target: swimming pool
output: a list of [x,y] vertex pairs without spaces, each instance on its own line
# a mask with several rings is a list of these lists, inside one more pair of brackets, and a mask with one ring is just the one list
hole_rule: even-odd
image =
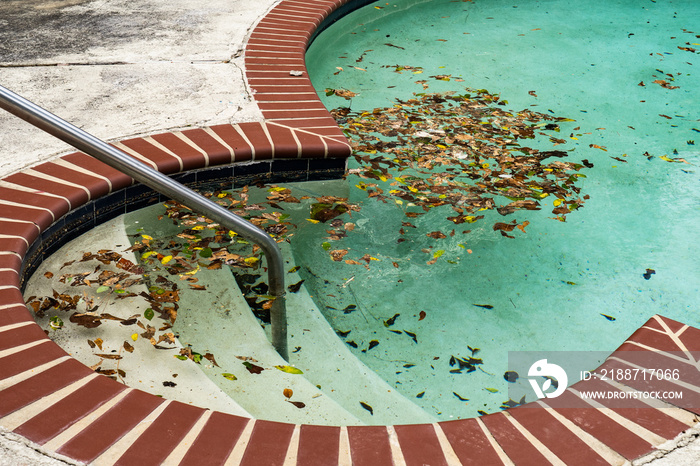
[[[490,210],[464,234],[434,209],[417,222],[404,216],[405,207],[389,194],[391,179],[386,182],[349,176],[350,199],[363,205],[352,221],[358,226],[345,238],[333,241],[333,249],[350,250],[347,257],[369,255],[367,266],[331,261],[319,245],[328,240],[325,232],[297,243],[297,257],[308,269],[307,283],[330,323],[356,346],[355,354],[429,412],[440,415],[473,416],[479,411],[493,412],[504,400],[508,350],[609,351],[650,315],[660,312],[697,325],[697,297],[700,272],[696,264],[699,193],[697,181],[698,91],[693,81],[700,31],[698,4],[691,2],[592,2],[584,8],[562,8],[559,2],[504,2],[499,0],[466,2],[380,2],[348,15],[326,32],[322,44],[309,47],[307,62],[314,85],[328,108],[349,107],[358,121],[363,111],[390,107],[414,97],[413,93],[465,92],[465,87],[488,90],[508,103],[496,108],[527,109],[576,121],[558,121],[559,129],[527,144],[542,149],[567,151],[567,160],[587,164],[577,185],[590,199],[563,222],[549,220],[556,196],[542,200],[542,211],[526,211],[504,216]],[[483,361],[471,374],[451,374],[450,356],[477,357]],[[512,239],[501,236],[491,225],[513,219],[530,222],[524,234],[516,229]],[[385,203],[368,199],[365,191],[354,186],[363,182],[379,183],[389,200]],[[425,235],[438,229],[447,237],[436,239]],[[436,263],[428,264],[437,251],[443,251]],[[355,312],[344,312],[348,305],[358,306]],[[419,228],[402,227],[402,223],[409,221]]]
[[[461,418],[499,410],[508,400],[506,373],[508,351],[540,349],[610,351],[653,313],[664,313],[692,323],[692,298],[696,289],[686,288],[673,277],[681,271],[695,284],[696,273],[681,250],[666,259],[657,257],[674,246],[667,240],[658,244],[659,251],[645,250],[659,234],[659,227],[645,223],[656,198],[653,191],[642,192],[647,216],[639,238],[629,242],[623,234],[609,239],[606,230],[635,231],[637,211],[618,201],[639,193],[634,173],[621,171],[630,163],[659,185],[671,177],[693,176],[692,166],[676,170],[678,163],[646,157],[610,159],[612,144],[598,135],[606,130],[587,131],[579,115],[576,121],[562,120],[573,113],[534,104],[524,118],[514,113],[510,128],[535,124],[545,135],[525,142],[544,151],[577,149],[565,157],[582,165],[571,172],[585,175],[571,184],[588,197],[583,207],[566,215],[566,222],[548,219],[560,196],[541,196],[542,211],[523,210],[505,217],[493,209],[477,210],[471,219],[460,222],[445,220],[455,213],[448,206],[433,208],[421,217],[406,217],[405,211],[416,211],[400,197],[383,203],[368,198],[368,182],[385,183],[389,195],[393,180],[367,179],[361,165],[352,166],[348,182],[334,186],[339,198],[322,199],[319,191],[301,208],[287,199],[286,186],[265,186],[254,195],[265,203],[279,203],[286,217],[276,219],[296,225],[291,243],[303,284],[347,347],[395,388],[437,418]],[[362,46],[357,76],[378,75],[387,81],[379,85],[369,81],[316,84],[318,89],[346,87],[361,94],[352,98],[351,109],[375,88],[394,96],[399,80],[406,78],[412,87],[424,92],[457,90],[462,95],[469,79],[442,65],[421,62],[424,50],[400,63],[371,61],[372,52]],[[470,98],[494,112],[515,108],[512,97],[473,89]],[[546,92],[538,89],[520,93],[524,105],[532,105]],[[410,49],[394,39],[398,33],[379,29],[393,41],[384,47],[393,52]],[[264,318],[264,291],[253,292],[253,309]],[[492,225],[517,217],[519,228],[494,230]],[[376,21],[402,17],[420,7],[420,2],[399,15],[379,16]],[[667,223],[675,214],[658,204],[660,218]],[[329,79],[339,79],[350,69],[346,64],[341,72],[334,66]],[[355,13],[373,16],[383,11],[371,6]],[[130,231],[137,238],[150,234],[133,226]],[[614,199],[605,199],[613,185],[617,190]],[[185,343],[196,340],[182,328]],[[679,314],[676,299],[689,311]],[[257,284],[238,281],[244,290]],[[159,261],[172,255],[164,247]],[[211,350],[220,361],[223,350]],[[610,251],[625,252],[614,260]],[[296,212],[294,219],[286,219],[287,212]],[[655,303],[655,307],[639,305],[644,301]],[[423,101],[410,105],[420,110]],[[226,384],[217,372],[214,379]],[[368,110],[378,105],[369,100]],[[684,159],[694,164],[691,153]],[[210,336],[198,341],[209,344]]]

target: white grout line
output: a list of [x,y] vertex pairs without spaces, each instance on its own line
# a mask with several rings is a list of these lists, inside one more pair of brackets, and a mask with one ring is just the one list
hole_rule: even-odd
[[171,403],[171,400],[164,400],[161,404],[156,407],[153,411],[128,432],[112,445],[90,464],[97,466],[110,466],[116,463],[128,449],[162,413]]
[[37,210],[42,210],[48,212],[52,217],[52,222],[56,220],[55,215],[49,208],[39,207],[27,204],[23,204],[15,202],[4,200],[0,200],[0,205],[5,205],[23,208]]
[[188,145],[194,149],[202,154],[205,160],[204,167],[208,167],[210,163],[209,157],[208,153],[180,131],[171,132]]
[[61,158],[56,159],[52,160],[52,163],[74,171],[88,175],[106,181],[109,187],[109,193],[111,193],[113,189],[112,181],[107,177],[94,172],[90,170],[84,168]]
[[441,449],[446,460],[448,465],[460,465],[461,463],[453,448],[441,427],[438,423],[433,423],[432,425],[434,429],[440,445]]
[[173,157],[178,161],[179,165],[179,171],[183,171],[184,167],[183,161],[181,157],[153,138],[154,137],[144,137],[143,139],[161,150],[165,152]]
[[112,144],[117,148],[126,153],[132,156],[148,165],[155,170],[158,170],[156,163],[140,153],[133,149],[120,142],[116,142]]
[[299,445],[300,431],[301,425],[295,425],[291,438],[290,438],[288,447],[283,466],[295,466],[297,463]]
[[340,429],[338,461],[338,466],[352,466],[353,463],[352,458],[351,451],[347,426],[341,426]]
[[234,447],[225,463],[225,466],[236,466],[240,464],[251,437],[256,421],[255,419],[250,419],[241,433]]
[[406,462],[402,452],[396,431],[394,426],[386,426],[387,434],[388,432],[389,441],[393,462],[393,466],[406,466]]
[[234,130],[235,129],[248,145],[251,150],[251,161],[255,161],[256,152],[255,147],[251,142],[245,133],[242,129],[238,124],[233,125]]
[[69,356],[64,356],[64,357],[53,360],[20,373],[6,379],[0,380],[0,391],[4,390],[10,387],[29,379],[34,376],[39,374],[53,367],[71,359],[73,359]]
[[[689,359],[678,356],[675,354],[660,350],[638,342],[634,341],[625,341],[624,343],[630,344],[638,347],[649,352],[655,353],[669,358],[688,365],[697,366],[697,362],[692,359]],[[618,359],[613,356],[609,359]],[[677,353],[681,353],[680,349]]]
[[38,340],[22,345],[11,348],[5,349],[7,350],[0,351],[0,358],[2,358],[16,354],[20,353],[25,350],[45,343],[52,342],[47,337],[46,339]]
[[590,399],[583,399],[580,392],[572,388],[568,388],[571,392],[598,411],[636,435],[641,438],[654,445],[659,445],[668,440],[654,433],[626,418],[617,413],[594,400]]
[[[671,378],[663,380],[675,385],[686,388],[696,393],[700,393],[700,387],[680,380],[675,380]],[[653,373],[656,369],[649,369],[644,367],[622,359],[615,357],[611,357],[607,360],[615,360],[621,363],[643,371],[646,373],[651,372]]]
[[521,424],[506,411],[502,413],[520,433],[549,461],[555,466],[566,466],[566,464],[559,458]]
[[262,121],[261,126],[270,144],[271,148],[271,158],[274,159],[275,157],[275,145],[273,140],[269,132],[269,130],[267,126],[268,125],[263,122]]
[[0,419],[0,424],[5,430],[12,431],[28,420],[49,411],[54,404],[82,387],[95,377],[99,377],[99,374],[93,372],[61,389],[34,402]]
[[498,456],[505,466],[515,466],[513,462],[498,443],[491,433],[480,418],[476,418],[477,423],[488,440],[490,444]]
[[81,189],[86,192],[89,201],[91,199],[91,194],[88,188],[81,184],[71,182],[58,177],[57,177],[40,172],[31,168],[29,168],[22,171],[22,173],[36,177],[43,180],[47,180],[52,181],[56,183]]
[[545,410],[570,431],[601,456],[611,465],[625,465],[626,459],[614,450],[584,430],[579,426],[552,408],[541,401],[535,402],[543,406]]
[[164,465],[179,465],[200,434],[213,413],[211,410],[206,410],[200,417],[181,441],[172,451],[168,457],[163,462]]
[[235,152],[233,148],[227,143],[210,127],[207,127],[203,130],[223,146],[229,150],[230,156],[230,162],[235,162]]
[[[25,322],[21,322],[13,324],[6,325],[4,326],[0,326],[0,333],[11,330],[29,325],[37,324],[33,321],[27,321]],[[0,387],[2,383],[0,380]]]
[[134,390],[130,388],[126,388],[117,394],[112,398],[76,422],[43,445],[44,448],[51,451],[56,451],[79,434],[95,421],[125,398],[125,396]]
[[27,239],[22,236],[16,235],[10,235],[0,234],[0,239],[22,239],[29,248],[29,243]]
[[37,189],[30,188],[17,184],[5,181],[6,180],[0,180],[0,187],[4,187],[10,189],[18,191],[31,193],[33,194],[56,198],[63,200],[68,204],[69,210],[73,209],[72,205],[69,199],[63,196],[58,195],[43,191],[35,190]]
[[6,218],[0,217],[0,221],[12,222],[17,223],[21,223],[30,224],[36,227],[39,233],[41,233],[41,230],[39,226],[34,222],[26,220],[22,220],[11,218]]

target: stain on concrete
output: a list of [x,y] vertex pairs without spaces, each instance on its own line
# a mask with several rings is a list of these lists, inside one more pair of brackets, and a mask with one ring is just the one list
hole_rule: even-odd
[[116,47],[139,40],[163,39],[183,30],[196,31],[205,20],[198,11],[182,11],[166,15],[157,13],[157,8],[149,9],[149,2],[139,2],[137,6],[123,1],[87,0],[56,0],[52,1],[32,0],[1,0],[0,5],[0,64],[11,65],[24,65],[48,60],[66,54],[81,54],[94,47]]

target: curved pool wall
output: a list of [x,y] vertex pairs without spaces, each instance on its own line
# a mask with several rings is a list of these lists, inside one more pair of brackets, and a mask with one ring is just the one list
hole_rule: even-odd
[[[565,391],[570,407],[557,408],[540,402],[473,419],[401,426],[322,426],[289,424],[238,417],[167,400],[125,386],[97,374],[75,360],[46,337],[24,305],[21,286],[40,261],[70,239],[108,219],[160,200],[159,196],[124,175],[83,154],[74,153],[2,178],[0,187],[0,429],[25,437],[40,450],[68,461],[101,464],[370,464],[621,464],[662,451],[680,436],[691,434],[700,411],[700,375],[684,381],[688,397],[682,406],[657,402],[654,406],[630,399],[623,409],[604,400],[587,403],[577,393],[601,385],[599,381],[579,382]],[[283,0],[253,29],[245,49],[246,78],[265,120],[261,122],[214,126],[121,141],[117,146],[144,162],[192,186],[213,180],[238,186],[251,182],[332,178],[342,175],[350,149],[344,137],[318,98],[305,73],[304,50],[325,18],[349,1]],[[692,352],[700,350],[700,330],[659,316],[650,316],[649,321],[632,335],[603,365],[610,368],[625,367],[632,351],[645,351],[662,358],[658,351],[683,351],[687,358],[674,364],[696,366]],[[670,389],[668,380],[605,388],[613,391]]]

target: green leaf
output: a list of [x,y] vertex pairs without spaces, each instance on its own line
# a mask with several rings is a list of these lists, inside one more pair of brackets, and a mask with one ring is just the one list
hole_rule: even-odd
[[437,258],[436,259],[443,255],[445,252],[445,250],[438,250],[433,254],[433,258]]
[[187,356],[181,355],[175,355],[175,356],[177,359],[185,361],[188,360]]
[[302,373],[304,372],[297,368],[291,366],[285,365],[277,365],[274,367],[283,372],[284,372],[292,374],[304,374]]
[[154,316],[154,312],[152,308],[147,308],[144,312],[144,317],[148,320],[150,321]]
[[228,373],[222,373],[221,375],[227,379],[230,380],[237,380],[237,378],[234,374]]
[[57,330],[62,328],[64,324],[61,318],[57,316],[54,316],[50,318],[50,326],[53,330]]
[[331,244],[328,242],[323,242],[322,245],[321,245],[324,250],[327,251],[331,249]]
[[108,286],[104,286],[104,285],[97,288],[96,293],[102,293],[110,290],[110,287]]
[[488,392],[494,393],[498,392],[498,390],[494,388],[490,388],[486,387],[485,390],[490,391]]
[[209,249],[207,246],[207,248],[203,248],[200,252],[199,250],[199,256],[203,258],[207,258],[212,257],[213,253],[213,252],[210,247]]

